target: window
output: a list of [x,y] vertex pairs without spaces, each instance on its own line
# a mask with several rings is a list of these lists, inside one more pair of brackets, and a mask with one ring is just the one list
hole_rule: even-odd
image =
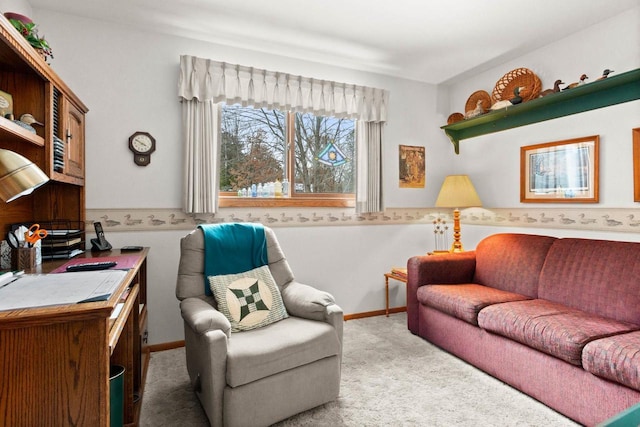
[[238,196],[238,190],[249,189],[254,185],[278,181],[287,182],[291,198],[337,198],[352,198],[355,191],[355,120],[300,113],[287,112],[234,105],[224,105],[222,109],[220,168],[220,191],[222,196]]

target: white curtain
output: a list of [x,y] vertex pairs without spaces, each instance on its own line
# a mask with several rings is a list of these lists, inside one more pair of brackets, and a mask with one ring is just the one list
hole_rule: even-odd
[[215,213],[217,209],[219,178],[218,168],[219,144],[220,107],[211,100],[201,102],[197,99],[186,100],[182,99],[182,106],[184,153],[184,166],[185,178],[183,186],[183,208],[186,213]]
[[[355,119],[366,125],[377,125],[378,132],[367,131],[364,141],[359,148],[357,168],[376,172],[381,180],[381,163],[382,125],[387,119],[388,91],[380,89],[316,79],[183,55],[181,59],[178,93],[183,106],[183,117],[185,156],[185,213],[203,212],[214,213],[217,209],[219,133],[219,113],[214,104],[219,103],[250,105],[256,108],[276,109]],[[357,191],[356,199],[368,200],[360,212],[381,211],[381,185],[371,183],[376,179],[370,179],[366,185],[366,196]],[[378,151],[361,159],[360,155],[374,149]],[[370,157],[378,160],[376,165],[369,164]],[[368,142],[369,135],[375,135],[373,143]],[[212,117],[206,118],[207,110],[211,110]],[[368,210],[370,206],[377,206],[376,210]]]
[[356,192],[356,213],[368,213],[381,212],[384,210],[382,202],[382,185],[383,181],[382,166],[382,153],[383,127],[384,123],[369,122],[357,121],[356,144],[357,161]]
[[213,99],[215,103],[222,102],[229,104],[239,103],[245,106],[250,105],[256,108],[265,108],[308,113],[377,122],[385,122],[387,115],[388,91],[380,89],[322,80],[221,62],[189,56],[181,56],[181,67],[179,87],[179,96],[184,99],[196,98],[200,100]]

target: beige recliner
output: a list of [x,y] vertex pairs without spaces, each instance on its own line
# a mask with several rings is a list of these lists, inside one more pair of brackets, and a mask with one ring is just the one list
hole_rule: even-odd
[[204,293],[204,239],[202,230],[196,229],[181,239],[181,253],[176,290],[184,323],[187,366],[192,386],[204,409],[212,426],[266,426],[335,399],[339,394],[342,348],[343,313],[331,295],[296,281],[273,231],[264,226],[267,246],[269,268],[279,288],[289,317],[258,329],[231,333],[231,324],[223,314],[217,310],[214,298]]

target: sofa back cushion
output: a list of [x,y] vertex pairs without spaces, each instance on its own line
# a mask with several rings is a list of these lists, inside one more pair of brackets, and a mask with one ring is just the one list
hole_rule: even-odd
[[507,291],[535,298],[539,297],[537,292],[539,276],[541,270],[549,249],[553,243],[557,239],[549,236],[504,233],[489,236],[480,242],[476,249],[476,266],[474,282]]
[[550,249],[540,277],[539,297],[612,319],[634,323],[640,325],[640,252],[640,243],[570,238],[556,240]]

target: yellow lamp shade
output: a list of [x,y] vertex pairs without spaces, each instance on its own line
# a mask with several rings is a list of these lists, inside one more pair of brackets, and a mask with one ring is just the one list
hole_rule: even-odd
[[460,252],[464,251],[461,241],[460,212],[458,208],[477,207],[481,207],[482,204],[473,184],[467,175],[451,175],[446,177],[443,183],[435,205],[437,207],[454,208],[454,240],[450,252]]
[[468,176],[469,175],[451,175],[446,177],[443,183],[439,194],[435,204],[436,207],[458,208],[475,207],[481,207],[482,204],[473,184]]

